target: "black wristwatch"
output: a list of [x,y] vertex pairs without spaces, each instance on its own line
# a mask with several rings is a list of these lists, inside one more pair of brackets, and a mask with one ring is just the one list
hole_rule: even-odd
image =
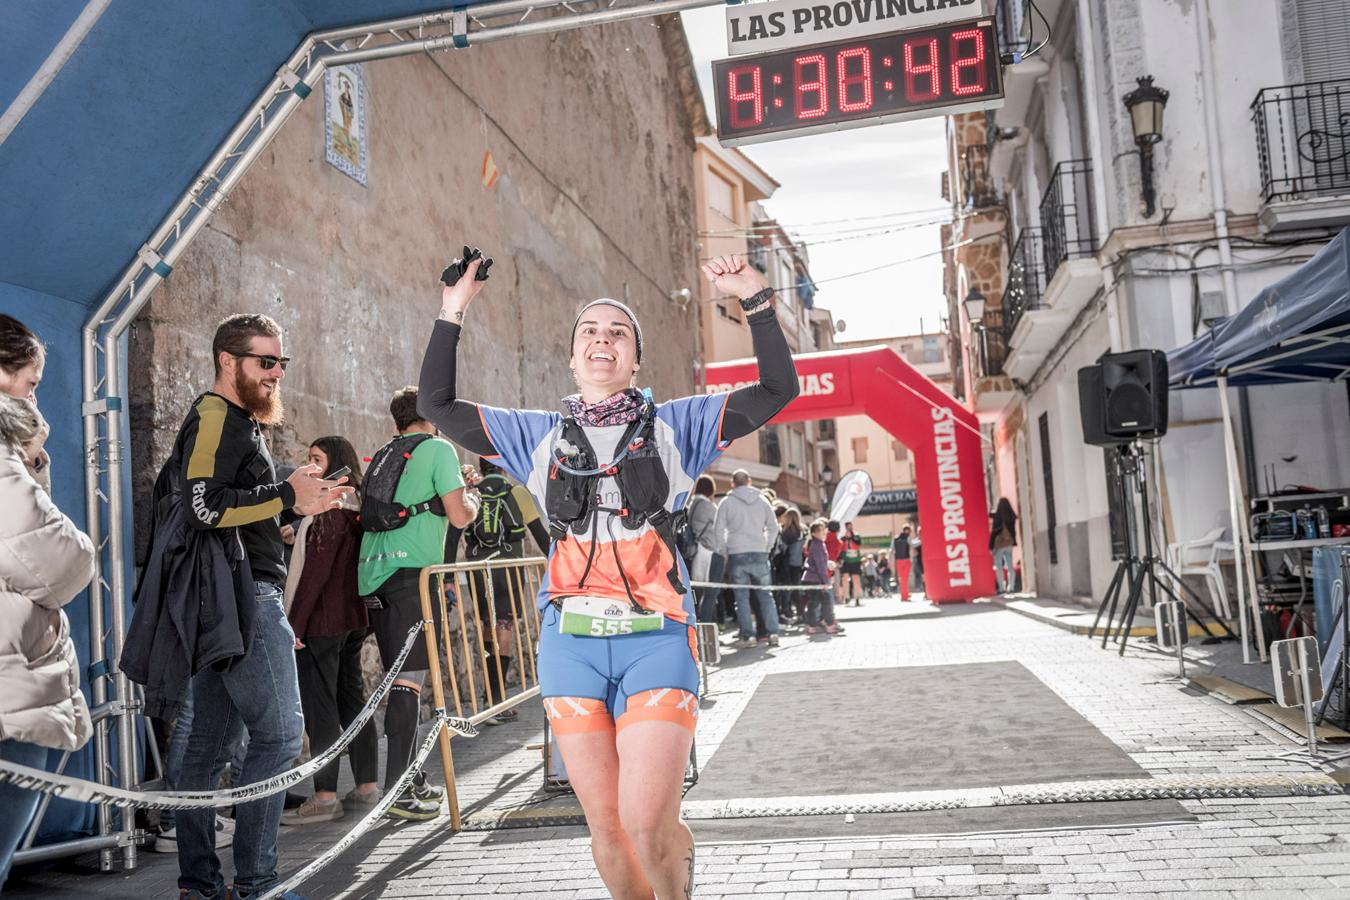
[[775,290],[771,287],[766,287],[749,298],[740,299],[739,302],[744,312],[749,312],[767,302],[772,298]]

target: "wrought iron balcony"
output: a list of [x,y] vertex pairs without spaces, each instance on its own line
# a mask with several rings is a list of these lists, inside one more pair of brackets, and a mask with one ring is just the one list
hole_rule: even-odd
[[1040,217],[1042,232],[1044,276],[1047,281],[1053,279],[1055,272],[1066,259],[1093,256],[1097,249],[1094,219],[1091,162],[1087,159],[1066,161],[1056,165],[1040,204]]
[[[1006,336],[1011,336],[1023,314],[1029,310],[1046,308],[1043,299],[1046,278],[1042,263],[1043,256],[1040,230],[1028,228],[1022,231],[1013,247],[1009,264],[1007,283],[1002,300],[1001,318],[1006,325]],[[986,320],[990,313],[986,309]]]
[[1008,350],[1007,339],[1011,331],[1006,328],[1006,322],[1004,308],[990,306],[986,307],[982,321],[982,327],[975,333],[978,366],[976,378],[993,378],[1005,374],[1003,369]]
[[1251,105],[1257,140],[1263,199],[1267,202],[1350,194],[1350,79],[1334,80],[1267,88],[1260,91]]

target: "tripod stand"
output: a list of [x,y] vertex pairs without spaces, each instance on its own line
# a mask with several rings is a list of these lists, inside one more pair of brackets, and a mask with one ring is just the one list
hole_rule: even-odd
[[[1119,563],[1097,612],[1090,634],[1094,635],[1103,615],[1107,618],[1102,637],[1102,648],[1111,639],[1118,641],[1120,655],[1124,654],[1135,615],[1147,584],[1150,606],[1157,606],[1159,591],[1181,604],[1187,616],[1201,628],[1209,638],[1219,638],[1157,571],[1165,572],[1174,584],[1224,630],[1229,638],[1237,638],[1211,606],[1183,582],[1155,552],[1146,469],[1143,450],[1138,440],[1114,446],[1119,485],[1119,500],[1125,515],[1126,556]],[[1138,525],[1143,525],[1143,556],[1139,555]],[[1112,626],[1118,606],[1122,611],[1113,633]],[[1139,523],[1135,516],[1135,498],[1139,500]]]

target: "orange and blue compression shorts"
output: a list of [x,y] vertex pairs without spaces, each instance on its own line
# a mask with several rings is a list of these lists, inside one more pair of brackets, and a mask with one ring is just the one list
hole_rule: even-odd
[[543,610],[538,657],[539,686],[551,728],[560,735],[597,731],[615,731],[641,721],[668,721],[694,731],[698,710],[699,671],[693,627],[667,618],[661,631],[604,637],[587,637],[560,633],[560,611],[551,603]]

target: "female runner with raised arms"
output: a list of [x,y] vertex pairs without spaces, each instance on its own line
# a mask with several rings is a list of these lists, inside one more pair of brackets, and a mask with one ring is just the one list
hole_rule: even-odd
[[633,312],[619,301],[600,299],[583,306],[573,327],[570,364],[579,393],[562,399],[568,414],[498,408],[467,402],[455,396],[456,352],[468,307],[485,282],[476,277],[487,262],[467,251],[445,271],[441,307],[421,370],[419,411],[453,441],[496,462],[536,496],[553,538],[547,574],[538,598],[541,614],[538,666],[542,700],[592,837],[593,856],[603,882],[616,899],[692,897],[695,841],[678,813],[697,715],[698,675],[693,591],[673,545],[672,514],[682,509],[695,480],[732,441],[752,433],[780,411],[799,392],[793,362],[764,279],[740,257],[718,257],[701,268],[719,291],[739,297],[751,332],[761,380],[729,393],[688,397],[655,404],[649,391],[635,388],[644,352],[643,334]]

